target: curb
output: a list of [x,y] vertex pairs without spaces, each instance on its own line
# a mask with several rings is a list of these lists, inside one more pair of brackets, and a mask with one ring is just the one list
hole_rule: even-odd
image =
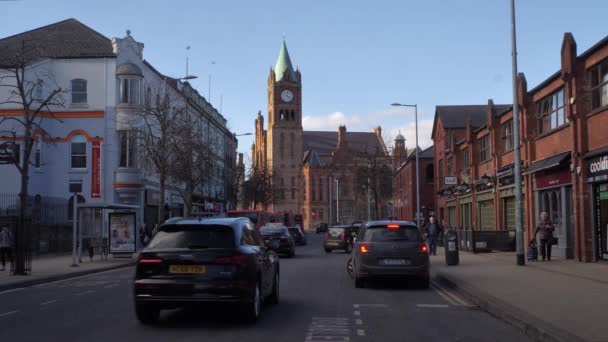
[[587,340],[555,326],[515,307],[505,302],[461,281],[457,281],[450,279],[448,275],[439,272],[434,275],[434,279],[442,285],[458,292],[462,295],[469,301],[498,319],[502,320],[517,328],[534,341],[547,342],[586,342]]
[[68,273],[49,276],[35,279],[31,279],[25,280],[21,282],[17,282],[9,284],[0,284],[0,292],[17,288],[23,288],[46,283],[79,277],[91,274],[114,270],[124,268],[135,266],[136,262],[135,261],[127,263],[100,268],[86,270]]

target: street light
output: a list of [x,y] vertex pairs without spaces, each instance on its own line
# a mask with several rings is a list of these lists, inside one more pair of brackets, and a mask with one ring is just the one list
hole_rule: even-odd
[[340,220],[339,213],[339,179],[337,178],[333,180],[336,182],[336,224],[339,224]]
[[409,107],[413,107],[415,110],[415,125],[416,145],[415,149],[416,171],[416,223],[420,229],[420,217],[421,219],[420,210],[420,187],[419,168],[418,133],[418,123],[417,108],[417,104],[410,105],[408,104],[392,103],[391,106]]
[[234,133],[233,134],[235,137],[240,136],[249,136],[254,134],[250,132],[247,133],[238,134]]

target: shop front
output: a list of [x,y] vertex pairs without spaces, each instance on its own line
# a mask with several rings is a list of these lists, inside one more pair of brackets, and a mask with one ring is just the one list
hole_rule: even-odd
[[587,157],[585,164],[587,178],[587,182],[590,186],[592,191],[591,204],[593,215],[593,220],[594,254],[595,260],[608,260],[608,151],[604,151],[604,153],[600,153],[592,151]]

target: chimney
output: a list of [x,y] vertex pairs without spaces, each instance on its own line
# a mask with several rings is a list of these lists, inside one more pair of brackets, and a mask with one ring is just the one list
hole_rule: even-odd
[[346,146],[347,142],[346,135],[346,127],[345,125],[341,125],[340,127],[339,125],[338,138],[338,148],[343,147],[341,146]]
[[239,153],[238,156],[238,165],[240,165],[238,166],[243,165],[243,153]]
[[379,137],[381,137],[382,133],[382,129],[381,126],[376,126],[374,129],[374,133]]

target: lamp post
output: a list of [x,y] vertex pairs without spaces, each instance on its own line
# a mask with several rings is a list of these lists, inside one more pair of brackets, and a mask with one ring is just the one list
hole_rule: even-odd
[[415,153],[416,175],[416,222],[420,230],[420,189],[419,166],[418,130],[418,128],[417,104],[410,105],[408,104],[392,103],[391,106],[412,107],[415,109],[415,128],[416,142]]
[[520,116],[519,111],[517,77],[517,59],[516,38],[515,9],[514,0],[510,0],[511,31],[512,63],[513,103],[513,124],[514,152],[514,163],[515,197],[516,203],[515,212],[516,234],[516,263],[521,266],[525,265],[524,248],[524,242],[522,218],[522,195],[521,172],[520,136],[519,125]]
[[339,224],[340,219],[339,214],[339,180],[337,177],[334,181],[336,182],[336,224]]

